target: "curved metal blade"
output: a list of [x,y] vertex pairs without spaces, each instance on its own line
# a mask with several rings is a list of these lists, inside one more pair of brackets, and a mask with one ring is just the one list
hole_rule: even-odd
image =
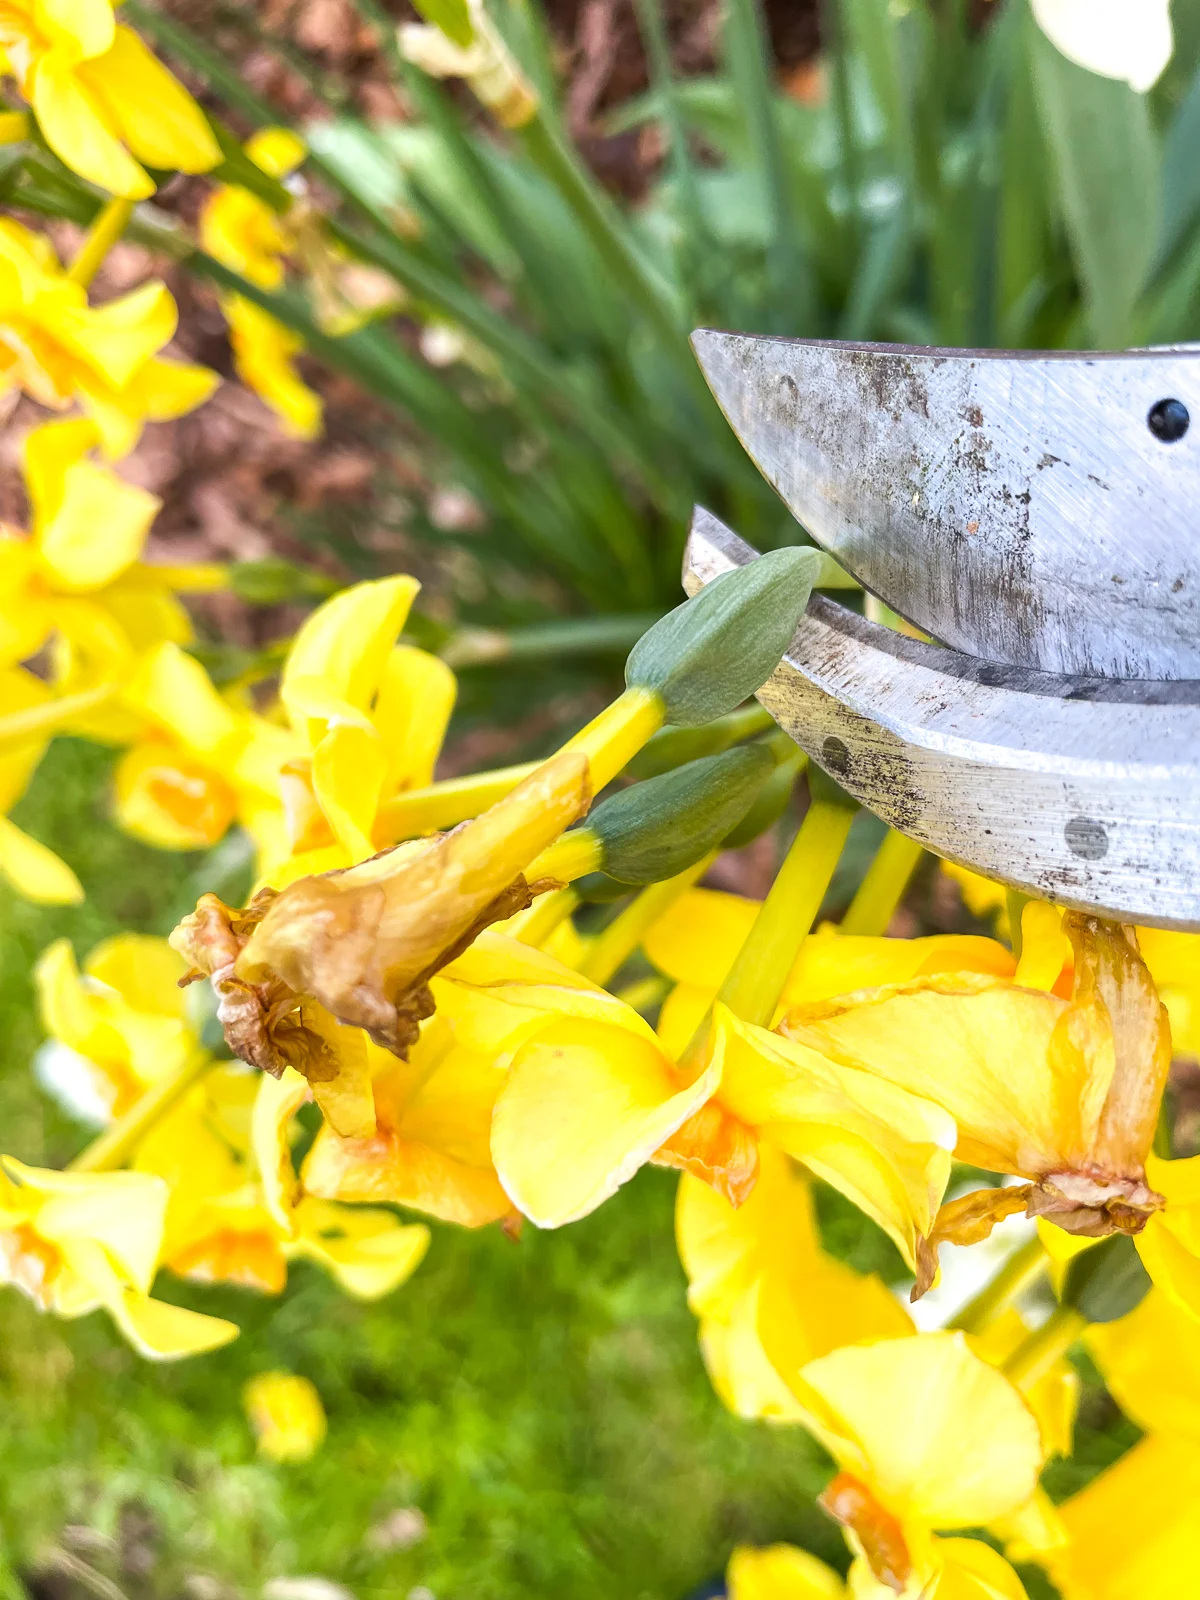
[[[747,451],[812,536],[876,595],[935,638],[969,654],[1052,672],[1148,678],[1200,678],[1200,354],[1173,349],[1104,355],[1001,353],[778,339],[700,330],[693,347],[714,394]],[[1152,407],[1168,398],[1184,402],[1195,421],[1182,438],[1164,443],[1147,424]]]
[[[1200,682],[1135,683],[1062,677],[1000,666],[905,638],[815,594],[786,657],[757,697],[785,731],[845,788],[890,824],[944,858],[1053,902],[1129,922],[1200,930]],[[697,509],[685,557],[684,583],[689,592],[758,554],[709,513]]]

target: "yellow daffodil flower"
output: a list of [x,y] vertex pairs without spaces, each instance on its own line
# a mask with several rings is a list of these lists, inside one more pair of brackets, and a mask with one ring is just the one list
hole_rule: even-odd
[[656,1039],[631,1038],[629,1029],[584,1020],[555,1022],[518,1049],[495,1109],[492,1147],[501,1181],[519,1208],[539,1226],[558,1226],[591,1212],[650,1158],[691,1171],[740,1204],[753,1191],[760,1143],[774,1144],[846,1194],[891,1235],[910,1263],[931,1223],[947,1181],[955,1128],[950,1118],[915,1092],[879,1095],[868,1074],[739,1019],[718,1004],[703,1057],[695,1069],[679,1070]]
[[3,1157],[0,1178],[0,1279],[22,1290],[39,1308],[70,1319],[103,1306],[138,1352],[150,1358],[169,1359],[213,1349],[237,1336],[234,1324],[149,1298],[159,1256],[169,1191],[161,1179],[137,1172],[76,1173],[46,1171]]
[[[73,904],[83,899],[83,890],[73,870],[54,853],[14,824],[7,814],[24,794],[49,743],[49,733],[36,731],[0,739],[0,873],[24,899],[47,904]],[[43,714],[54,698],[49,686],[21,667],[0,668],[0,726],[10,719]]]
[[701,1349],[713,1384],[724,1403],[738,1415],[795,1421],[802,1413],[778,1368],[794,1370],[844,1344],[911,1334],[913,1323],[879,1278],[859,1273],[821,1249],[809,1182],[782,1152],[765,1145],[760,1148],[758,1179],[747,1201],[736,1210],[710,1186],[687,1173],[681,1176],[676,1202],[676,1235],[680,1257],[689,1281],[688,1302],[698,1318]]
[[169,849],[198,849],[216,844],[235,821],[243,825],[265,856],[283,850],[287,821],[280,790],[281,771],[301,748],[299,741],[286,730],[216,689],[202,665],[169,640],[145,652],[122,691],[121,708],[136,719],[138,732],[115,770],[115,814],[124,829],[156,846]]
[[523,1040],[556,1018],[591,1019],[628,1030],[632,1040],[652,1037],[649,1027],[629,1008],[546,953],[489,930],[430,982],[437,1008],[405,1062],[369,1044],[377,1129],[369,1138],[339,1138],[330,1128],[320,1131],[303,1168],[304,1191],[331,1199],[396,1203],[472,1228],[503,1219],[513,1208],[493,1168],[490,1140],[493,1111],[507,1065]]
[[808,1552],[789,1545],[775,1545],[766,1548],[741,1547],[734,1550],[726,1570],[726,1589],[728,1600],[846,1600],[846,1585],[837,1573]]
[[1168,1434],[1150,1434],[1058,1509],[1068,1536],[1067,1548],[1048,1564],[1055,1584],[1065,1600],[1191,1600],[1200,1566],[1200,1520],[1195,1512],[1200,1500],[1200,1458],[1194,1438]]
[[[280,418],[288,432],[299,438],[316,438],[322,425],[321,399],[301,381],[293,360],[303,348],[302,339],[263,309],[239,294],[222,295],[220,304],[229,326],[235,366],[240,377]],[[295,248],[295,235],[288,222],[259,197],[236,185],[222,185],[208,199],[200,216],[200,241],[211,255],[259,287],[274,292],[284,285],[286,255]],[[244,147],[248,157],[273,178],[285,178],[306,157],[304,142],[285,128],[260,130]]]
[[1139,927],[1138,939],[1143,959],[1153,978],[1168,1013],[1174,1050],[1177,1056],[1200,1058],[1200,935]]
[[0,527],[0,666],[30,659],[51,641],[54,699],[43,706],[42,727],[83,733],[98,738],[120,740],[135,731],[137,723],[112,703],[132,671],[138,654],[160,640],[184,642],[191,638],[191,624],[175,593],[179,589],[211,589],[225,583],[223,570],[215,566],[153,566],[140,561],[146,537],[160,502],[90,457],[101,436],[93,421],[73,420],[42,425],[24,440],[24,475],[32,511],[30,536]]
[[65,274],[49,241],[9,218],[0,218],[0,393],[16,386],[49,409],[64,410],[77,401],[97,426],[102,451],[110,461],[128,453],[138,441],[144,422],[179,417],[207,400],[219,380],[206,368],[161,359],[158,353],[174,335],[178,311],[164,284],[150,282],[100,307],[89,306],[86,289]]
[[[307,1198],[293,1204],[294,1175],[289,1183],[290,1155],[279,1155],[277,1125],[288,1122],[307,1086],[295,1073],[282,1086],[233,1066],[217,1069],[142,1141],[134,1161],[138,1170],[158,1174],[171,1189],[161,1253],[162,1263],[181,1276],[205,1282],[229,1282],[275,1295],[285,1288],[289,1261],[310,1258],[327,1270],[345,1291],[358,1298],[374,1299],[392,1291],[415,1270],[429,1242],[426,1228],[404,1225],[390,1211],[353,1209]],[[258,1164],[258,1151],[268,1147],[272,1165],[264,1171]],[[265,1119],[271,1135],[265,1138],[261,1126]]]
[[436,656],[396,642],[420,587],[411,577],[401,576],[353,585],[318,608],[299,631],[288,654],[281,679],[281,702],[303,752],[286,769],[283,791],[289,814],[291,856],[267,868],[266,878],[272,887],[282,887],[292,879],[362,862],[388,840],[374,838],[381,806],[398,794],[430,783],[456,697],[455,676]]
[[1043,1459],[1037,1422],[1016,1389],[1002,1375],[973,1352],[962,1334],[940,1333],[845,1347],[786,1374],[809,1428],[834,1457],[839,1470],[819,1502],[843,1526],[856,1557],[849,1584],[856,1600],[901,1595],[907,1600],[1023,1600],[1025,1591],[1013,1569],[992,1548],[975,1539],[941,1536],[941,1531],[986,1526],[1031,1501]]
[[268,1371],[247,1382],[243,1391],[243,1403],[255,1435],[259,1453],[277,1462],[302,1462],[311,1458],[324,1440],[327,1428],[326,1415],[318,1392],[310,1380],[298,1375],[280,1371]]
[[156,186],[142,166],[193,173],[205,172],[221,162],[220,150],[203,114],[189,94],[131,30],[117,25],[111,0],[6,0],[0,23],[0,69],[13,74],[49,146],[68,168],[114,195],[140,200],[154,193]]
[[185,994],[177,984],[187,967],[164,939],[124,932],[102,942],[90,953],[81,976],[70,941],[61,938],[44,951],[35,969],[41,1013],[53,1050],[39,1052],[39,1074],[69,1103],[98,1108],[104,1121],[125,1111],[149,1084],[178,1071],[202,1049],[187,1017]]
[[[945,1207],[921,1267],[920,1286],[932,1281],[939,1238],[969,1243],[985,1237],[996,1222],[1020,1209],[1045,1218],[1074,1236],[1097,1238],[1118,1231],[1132,1234],[1149,1273],[1175,1300],[1200,1314],[1200,1161],[1161,1161],[1149,1153],[1171,1053],[1166,1015],[1136,945],[1135,932],[1072,914],[1062,922],[1074,948],[1073,998],[984,977],[947,975],[791,1010],[781,1027],[786,1036],[938,1102],[958,1124],[958,1158],[990,1170],[1028,1179],[1025,1185],[981,1191]],[[1049,908],[1026,907],[1020,977],[1056,981],[1062,965],[1056,914]]]
[[[974,971],[1010,977],[1016,965],[1010,952],[995,940],[971,936],[937,936],[907,940],[839,934],[835,925],[825,924],[805,940],[780,1002],[780,1009],[944,971]],[[667,1049],[677,1055],[684,1049],[727,975],[760,909],[757,901],[708,889],[693,889],[679,899],[647,932],[642,943],[647,957],[676,984],[660,1012],[659,1033]]]

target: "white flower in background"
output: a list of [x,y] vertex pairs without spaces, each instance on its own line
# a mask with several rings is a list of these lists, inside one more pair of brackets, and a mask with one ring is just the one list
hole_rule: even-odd
[[1136,92],[1145,92],[1157,81],[1170,59],[1174,45],[1169,12],[1170,0],[1031,0],[1034,17],[1051,42],[1071,61],[1099,75],[1126,81]]

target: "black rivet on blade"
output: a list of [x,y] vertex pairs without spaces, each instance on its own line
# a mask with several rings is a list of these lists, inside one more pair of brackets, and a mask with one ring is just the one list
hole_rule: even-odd
[[840,738],[830,735],[824,741],[822,747],[822,765],[830,772],[838,776],[846,776],[850,768],[850,753],[847,746]]
[[1107,831],[1101,822],[1084,816],[1075,816],[1068,820],[1064,829],[1065,842],[1071,853],[1085,861],[1098,861],[1107,854],[1109,843]]
[[1183,402],[1174,398],[1166,398],[1155,403],[1148,412],[1147,423],[1152,434],[1162,442],[1169,443],[1177,442],[1187,433],[1190,423],[1190,414]]

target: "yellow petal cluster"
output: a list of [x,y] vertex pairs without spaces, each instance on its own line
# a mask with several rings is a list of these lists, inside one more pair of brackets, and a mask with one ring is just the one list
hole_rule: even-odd
[[220,149],[199,107],[133,31],[116,23],[113,0],[6,0],[0,19],[0,70],[11,73],[34,113],[47,144],[67,167],[112,194],[138,200],[154,193],[156,186],[144,167],[193,173],[207,172],[221,160]]
[[162,358],[159,353],[175,334],[178,311],[165,285],[153,281],[101,306],[89,306],[87,291],[64,271],[49,241],[10,218],[0,218],[0,393],[15,387],[54,411],[78,403],[95,424],[103,453],[111,461],[127,454],[137,442],[145,422],[179,417],[208,399],[218,380],[208,369]]
[[[224,294],[220,304],[229,326],[235,367],[242,380],[267,403],[294,437],[313,438],[320,432],[323,406],[318,395],[304,384],[295,367],[295,358],[303,347],[301,339],[256,303],[239,294]],[[200,218],[200,237],[204,248],[218,260],[260,288],[275,292],[284,285],[286,256],[296,247],[294,228],[260,197],[237,185],[221,185],[208,197]],[[246,143],[245,154],[272,178],[285,178],[305,158],[304,144],[288,130],[277,128],[260,131]]]

